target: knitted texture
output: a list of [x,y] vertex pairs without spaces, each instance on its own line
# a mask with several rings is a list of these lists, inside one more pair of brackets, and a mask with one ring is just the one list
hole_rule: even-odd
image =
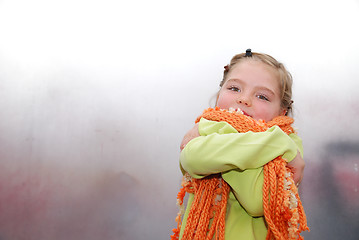
[[[266,240],[276,239],[281,240],[304,239],[300,234],[301,231],[309,230],[304,211],[293,177],[291,169],[287,167],[287,162],[279,156],[266,164],[263,168],[264,177],[263,188],[263,203],[264,215],[268,229]],[[177,229],[173,229],[174,234],[171,236],[171,240],[178,239],[181,227],[181,217],[184,213],[183,200],[186,192],[194,194],[194,199],[191,206],[182,238],[182,240],[202,239],[215,239],[224,240],[226,206],[230,187],[222,178],[220,174],[212,175],[202,179],[195,179],[185,174],[182,181],[182,187],[177,196],[177,203],[181,209],[176,219],[177,223]],[[285,116],[280,116],[267,123],[263,121],[257,121],[252,118],[237,112],[223,110],[216,107],[207,109],[196,119],[196,123],[202,118],[214,121],[224,121],[228,123],[240,133],[244,133],[249,131],[256,132],[263,132],[273,126],[278,125],[286,134],[295,133],[291,125],[294,121],[293,119]]]

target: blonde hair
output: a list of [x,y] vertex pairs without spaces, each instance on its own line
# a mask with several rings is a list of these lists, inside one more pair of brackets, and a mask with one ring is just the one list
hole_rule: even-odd
[[293,81],[292,76],[287,70],[284,65],[271,56],[266,54],[253,52],[248,48],[247,53],[243,53],[235,55],[231,60],[230,64],[226,65],[225,68],[222,81],[220,83],[220,87],[222,87],[226,81],[227,76],[229,72],[233,69],[235,65],[243,61],[253,60],[261,62],[269,66],[278,72],[279,76],[280,97],[281,101],[281,107],[287,110],[286,115],[292,115],[292,87]]

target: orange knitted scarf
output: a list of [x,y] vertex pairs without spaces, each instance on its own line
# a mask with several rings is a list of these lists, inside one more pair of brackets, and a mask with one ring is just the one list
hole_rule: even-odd
[[[220,174],[214,175],[201,179],[193,179],[186,173],[182,180],[182,187],[177,196],[177,203],[181,209],[176,219],[177,225],[177,229],[173,229],[174,234],[171,236],[171,240],[178,239],[181,227],[181,217],[184,212],[183,202],[186,192],[194,194],[194,199],[191,206],[182,238],[182,240],[191,240],[195,239],[202,240],[206,239],[210,240],[213,239],[224,240],[226,207],[230,186],[222,179]],[[266,240],[276,239],[281,240],[304,239],[299,233],[308,229],[305,213],[299,196],[298,191],[293,179],[291,170],[287,166],[286,161],[280,157],[278,157],[267,163],[263,168],[264,175],[263,192],[263,201],[264,215],[267,225],[268,230]],[[201,116],[197,118],[196,123],[202,118],[214,121],[225,121],[234,127],[237,131],[242,133],[250,131],[255,132],[263,132],[275,125],[279,126],[286,134],[295,133],[291,126],[293,119],[283,116],[276,117],[271,122],[257,121],[252,118],[236,112],[230,112],[226,110],[222,110],[217,107],[206,109]]]

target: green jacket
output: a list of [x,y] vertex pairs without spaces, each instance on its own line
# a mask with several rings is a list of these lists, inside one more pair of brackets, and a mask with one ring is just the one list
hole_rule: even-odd
[[[187,172],[194,178],[202,178],[212,174],[221,173],[224,180],[230,185],[231,189],[227,205],[225,236],[225,240],[265,240],[267,231],[263,212],[262,197],[263,175],[263,166],[268,162],[281,155],[288,162],[296,157],[298,149],[303,156],[303,151],[301,139],[295,134],[286,135],[277,125],[264,132],[254,133],[252,132],[240,133],[227,123],[211,121],[202,118],[199,123],[199,132],[201,136],[190,141],[182,151],[180,157],[180,164],[182,172]],[[193,200],[193,194],[190,194],[181,229],[180,238],[182,236],[189,210]]]

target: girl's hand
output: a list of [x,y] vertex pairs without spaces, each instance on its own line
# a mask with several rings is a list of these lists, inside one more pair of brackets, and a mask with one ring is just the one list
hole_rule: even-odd
[[190,141],[195,138],[200,136],[198,128],[198,122],[194,127],[187,132],[182,141],[180,146],[180,150],[184,150],[183,149],[187,144]]
[[291,169],[294,175],[293,176],[294,181],[298,187],[301,182],[303,178],[305,163],[299,152],[299,150],[295,158],[290,162],[289,162],[287,166]]

